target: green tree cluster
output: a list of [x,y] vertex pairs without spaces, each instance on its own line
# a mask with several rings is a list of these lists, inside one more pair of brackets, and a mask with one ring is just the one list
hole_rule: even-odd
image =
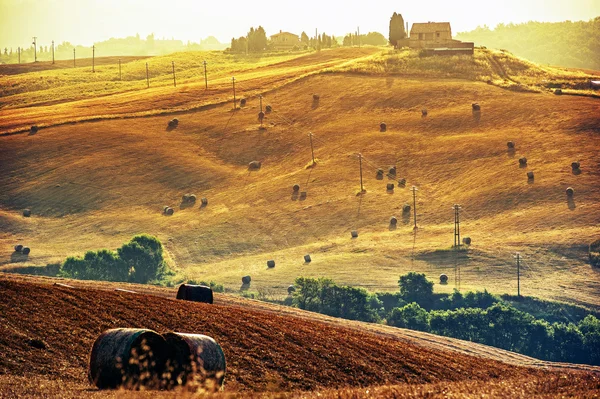
[[267,48],[268,42],[265,30],[261,25],[257,29],[251,27],[249,31],[245,37],[241,37],[237,39],[233,38],[231,42],[230,51],[234,53],[259,53],[265,51]]
[[519,24],[499,24],[493,30],[486,26],[479,27],[472,31],[457,34],[455,39],[475,42],[476,45],[499,49],[505,49],[518,56],[526,58],[537,63],[600,70],[600,16],[592,20],[575,22],[567,21],[554,23],[533,21]]
[[404,25],[404,21],[402,15],[394,12],[390,19],[389,28],[389,37],[388,35],[389,44],[397,48],[397,41],[403,39],[407,36],[406,30]]
[[156,237],[145,234],[133,236],[129,242],[118,248],[116,252],[105,249],[97,251],[89,251],[82,257],[68,257],[60,267],[60,276],[85,280],[122,281],[127,281],[139,283],[146,283],[159,278],[167,271],[163,256],[162,244]]
[[381,33],[377,32],[368,32],[370,33],[360,35],[354,34],[347,34],[344,38],[342,44],[344,46],[356,46],[360,43],[361,45],[384,46],[386,45],[388,41]]

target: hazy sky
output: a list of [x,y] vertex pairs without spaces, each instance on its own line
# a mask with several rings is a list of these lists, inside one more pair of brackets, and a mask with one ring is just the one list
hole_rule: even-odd
[[499,23],[538,21],[588,20],[600,16],[600,0],[403,0],[389,1],[367,0],[300,0],[296,1],[246,0],[221,0],[217,1],[189,0],[0,0],[0,47],[30,46],[32,36],[37,36],[39,45],[49,45],[52,40],[87,45],[113,37],[122,37],[140,34],[143,38],[154,31],[156,36],[196,41],[213,34],[222,42],[229,42],[231,38],[245,35],[250,26],[262,25],[269,35],[285,30],[299,34],[304,31],[313,36],[316,28],[328,34],[341,35],[355,31],[359,25],[361,32],[378,31],[387,36],[389,18],[394,11],[401,13],[407,22],[450,21],[454,33],[471,29],[486,24],[492,28]]

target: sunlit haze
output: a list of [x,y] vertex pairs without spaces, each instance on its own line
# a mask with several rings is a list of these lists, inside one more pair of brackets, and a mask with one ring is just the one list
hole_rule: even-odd
[[262,25],[269,36],[282,30],[313,35],[316,27],[321,32],[338,35],[354,32],[359,25],[361,32],[377,31],[387,35],[389,18],[393,12],[401,13],[407,22],[450,21],[454,32],[469,30],[484,24],[492,27],[499,23],[538,21],[588,20],[600,15],[600,0],[513,0],[493,1],[471,0],[433,0],[426,3],[402,1],[326,1],[308,0],[297,2],[266,1],[256,2],[235,0],[210,2],[193,0],[152,1],[146,0],[0,0],[0,47],[28,46],[33,36],[37,36],[39,44],[48,45],[52,39],[57,43],[67,41],[76,44],[87,45],[113,37],[126,37],[139,33],[142,38],[153,32],[158,39],[163,37],[196,42],[211,35],[224,42],[246,34],[250,26]]

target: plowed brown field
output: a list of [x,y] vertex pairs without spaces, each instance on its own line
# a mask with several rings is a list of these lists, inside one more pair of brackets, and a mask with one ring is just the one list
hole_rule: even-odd
[[[88,356],[93,341],[104,330],[117,327],[149,328],[160,332],[173,331],[208,334],[222,345],[227,358],[226,392],[296,392],[396,384],[417,384],[446,382],[482,381],[527,378],[535,379],[556,378],[561,373],[589,381],[593,373],[549,371],[538,368],[516,366],[485,358],[469,356],[450,350],[437,350],[394,337],[316,320],[291,314],[279,315],[265,309],[256,309],[233,302],[225,295],[218,296],[214,305],[178,301],[154,295],[125,293],[103,290],[80,286],[72,289],[36,282],[27,282],[8,277],[0,277],[0,381],[0,392],[19,393],[18,386],[26,387],[29,378],[63,382],[65,389],[75,395],[91,389],[86,379]],[[27,344],[30,339],[42,340],[46,345],[46,349],[37,349]],[[33,394],[45,392],[43,383]]]

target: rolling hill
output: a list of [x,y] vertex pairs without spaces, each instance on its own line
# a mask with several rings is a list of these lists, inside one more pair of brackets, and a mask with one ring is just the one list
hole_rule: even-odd
[[[114,64],[109,77],[65,70],[50,71],[57,87],[34,86],[42,71],[0,78],[4,92],[0,117],[0,187],[0,270],[25,272],[97,248],[115,248],[139,232],[154,234],[164,243],[169,261],[179,280],[187,278],[217,281],[236,291],[244,274],[252,274],[253,288],[271,297],[285,296],[285,288],[298,276],[328,276],[338,282],[378,290],[396,290],[398,275],[416,269],[435,281],[440,273],[456,274],[456,284],[436,285],[436,291],[449,292],[454,288],[490,290],[495,293],[516,292],[515,251],[523,257],[522,293],[597,307],[600,275],[587,264],[587,244],[599,235],[600,206],[598,144],[600,102],[577,86],[594,75],[536,66],[505,53],[478,49],[475,58],[425,59],[414,52],[394,53],[376,48],[344,49],[260,59],[228,59],[214,77],[207,92],[196,68],[204,55],[181,54],[173,57],[191,57],[175,89],[167,71],[146,89],[143,75],[121,85],[114,81]],[[455,257],[452,252],[454,203],[462,204],[461,232],[474,240],[468,250]],[[419,229],[413,230],[411,215],[401,213],[404,203],[412,204],[411,186],[418,186],[416,202]],[[181,196],[190,191],[210,201],[206,208],[180,206]],[[232,111],[231,76],[236,76],[237,96],[247,98],[246,107]],[[266,116],[264,130],[258,124],[259,93],[274,111]],[[397,179],[376,180],[376,169],[397,166]],[[583,96],[556,96],[547,87],[558,85]],[[11,253],[16,242],[32,247],[28,258]],[[386,193],[386,184],[405,177],[407,185]],[[360,192],[358,152],[363,156],[364,195]],[[311,158],[309,132],[313,132],[316,167],[308,167]],[[293,198],[292,185],[299,184],[307,198]],[[173,217],[161,215],[164,204],[176,207]],[[260,171],[248,171],[248,163],[255,160],[263,163]],[[581,161],[582,174],[572,174],[572,161]],[[11,79],[18,79],[19,93],[9,94]],[[167,122],[176,115],[180,126],[168,131]],[[158,57],[147,62],[167,65],[170,57]],[[43,127],[36,135],[26,132],[32,123]],[[398,216],[398,228],[390,230],[389,217]],[[137,72],[147,60],[128,63]],[[570,201],[564,191],[569,185],[576,190]],[[31,219],[20,215],[24,207],[33,210]],[[515,152],[507,152],[507,140],[516,142]],[[480,103],[481,113],[472,113],[471,103]],[[268,258],[277,261],[275,269],[266,269]],[[303,255],[310,253],[314,262],[304,265]],[[387,133],[379,132],[379,122],[387,122]],[[527,157],[527,168],[519,168],[520,157]],[[526,171],[534,171],[535,179],[527,180]],[[359,232],[358,239],[350,239],[352,229]]]

